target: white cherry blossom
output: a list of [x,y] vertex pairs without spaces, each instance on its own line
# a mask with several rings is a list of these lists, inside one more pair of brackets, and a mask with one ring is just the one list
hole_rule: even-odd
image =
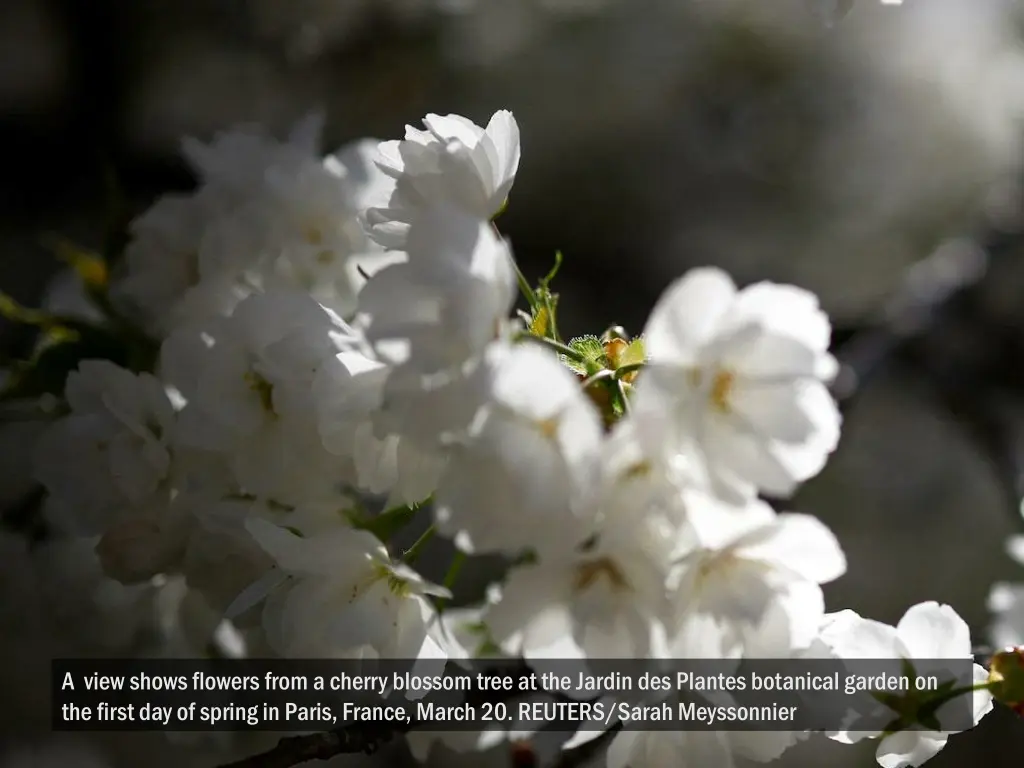
[[408,566],[391,561],[385,548],[371,534],[342,526],[303,537],[257,518],[246,523],[250,533],[292,579],[269,597],[263,611],[263,623],[269,643],[283,656],[294,658],[359,658],[368,654],[385,658],[418,658],[425,643],[434,642],[430,632],[435,615],[426,595],[449,596],[448,590],[429,584]]
[[186,445],[227,456],[239,490],[286,503],[335,496],[344,478],[344,468],[323,445],[312,395],[314,381],[324,367],[340,365],[338,351],[355,342],[351,329],[309,297],[299,293],[282,291],[254,295],[241,303],[230,317],[221,319],[212,330],[209,343],[186,332],[171,337],[163,347],[163,373],[176,383],[189,404],[181,411],[176,438]]
[[[853,611],[845,610],[829,616],[819,637],[836,656],[842,659],[864,659],[949,660],[974,661],[969,627],[951,606],[926,601],[910,607],[895,627],[861,617]],[[934,732],[918,730],[907,730],[887,735],[881,733],[840,731],[830,735],[834,740],[846,743],[883,736],[876,751],[876,757],[881,768],[916,768],[938,753],[945,745],[951,732]],[[978,690],[971,693],[974,724],[978,723],[993,707],[992,695],[987,690]],[[973,678],[976,683],[986,680],[989,673],[981,666],[973,663]],[[941,725],[943,719],[943,711],[941,707],[936,714]],[[959,700],[944,706],[961,706]],[[932,674],[937,671],[930,665],[927,673]]]
[[494,217],[504,205],[515,179],[520,160],[519,128],[511,112],[503,110],[493,114],[485,129],[458,115],[427,115],[424,119],[425,131],[407,125],[404,140],[380,143],[378,165],[382,171],[395,179],[395,187],[385,205],[367,209],[366,220],[372,237],[389,249],[405,249],[410,224],[423,209],[443,204],[455,206],[469,214],[486,221]]
[[846,560],[833,534],[818,520],[808,515],[790,513],[776,514],[767,504],[755,500],[738,509],[699,494],[688,496],[688,524],[693,541],[683,552],[672,593],[679,614],[674,645],[679,656],[728,657],[738,655],[763,632],[766,621],[775,623],[782,649],[792,651],[811,646],[825,611],[820,585],[840,577],[846,570]]
[[208,143],[189,137],[182,140],[182,153],[203,184],[218,188],[237,199],[244,199],[265,182],[268,173],[283,168],[300,164],[319,154],[320,140],[324,119],[320,113],[312,113],[295,123],[284,142],[279,140],[267,132],[265,128],[257,124],[238,125],[217,133]]
[[380,172],[368,171],[370,146],[365,140],[348,147],[325,159],[316,154],[292,159],[291,163],[272,166],[265,171],[261,185],[251,190],[250,196],[208,229],[200,248],[200,270],[203,277],[212,281],[226,275],[252,290],[278,285],[301,289],[346,317],[355,313],[357,293],[364,281],[358,270],[365,264],[373,264],[381,248],[368,240],[357,218],[358,207],[365,192],[361,185],[374,185]]
[[206,316],[219,314],[230,308],[231,293],[214,291],[192,292],[200,280],[200,249],[207,229],[215,225],[227,206],[226,202],[216,190],[204,189],[192,195],[170,194],[163,197],[130,224],[130,240],[124,253],[124,268],[113,283],[112,292],[114,300],[142,323],[147,330],[161,337],[188,320],[188,312],[194,312]]
[[638,433],[648,446],[648,450],[670,463],[681,457],[700,469],[715,492],[741,497],[760,491],[788,497],[799,483],[819,472],[839,439],[840,414],[825,385],[838,368],[828,349],[831,328],[814,295],[795,287],[761,282],[738,291],[729,276],[716,268],[693,270],[667,289],[652,312],[642,337],[650,364],[638,382],[635,415]]
[[171,437],[175,423],[175,412],[163,385],[152,374],[136,374],[104,360],[85,360],[68,377],[65,392],[70,411],[37,439],[34,452],[35,476],[48,491],[47,510],[51,520],[63,530],[78,535],[98,535],[124,520],[147,520],[159,526],[170,502],[175,470]]
[[[917,604],[893,628],[846,611],[826,615],[822,586],[845,573],[845,555],[827,526],[808,514],[779,513],[757,496],[787,496],[821,470],[837,443],[842,419],[827,387],[838,366],[829,352],[831,327],[815,296],[797,287],[761,282],[741,289],[719,268],[694,269],[667,288],[650,315],[642,339],[645,362],[624,381],[622,409],[600,414],[597,404],[615,354],[568,366],[594,338],[569,344],[529,334],[512,318],[520,280],[511,247],[491,223],[507,203],[520,163],[519,129],[510,112],[501,109],[482,128],[461,115],[429,115],[401,141],[358,140],[325,157],[318,115],[303,120],[282,140],[253,125],[182,144],[198,183],[195,193],[163,196],[130,225],[130,241],[110,284],[113,307],[162,344],[155,372],[137,374],[105,361],[87,360],[66,381],[63,410],[35,444],[33,472],[46,491],[45,521],[58,537],[34,547],[0,537],[26,581],[28,603],[45,603],[62,633],[122,655],[154,634],[156,657],[201,654],[211,635],[224,640],[228,654],[294,658],[462,660],[469,656],[522,657],[537,671],[558,658],[715,658],[737,665],[745,659],[954,659],[973,665],[968,627],[948,605]],[[453,596],[418,573],[411,553],[399,560],[388,551],[391,533],[363,531],[363,514],[398,508],[388,523],[414,513],[421,511],[459,551],[449,576],[467,555],[502,555],[514,562],[472,612],[446,611],[431,599]],[[627,731],[610,742],[607,768],[703,768],[772,761],[807,734],[791,732]],[[601,732],[588,722],[567,742],[546,723],[516,722],[476,731],[409,734],[409,745],[419,759],[507,762],[522,738],[532,759],[544,760]],[[876,757],[882,768],[917,767],[945,746],[948,732],[851,732],[853,720],[829,736],[843,743],[881,736]],[[997,643],[1019,643],[1024,636],[1024,585],[1002,584],[990,595]],[[992,708],[992,695],[967,688],[975,724]],[[1011,554],[1024,564],[1024,537],[1011,541]],[[732,699],[716,691],[708,702],[728,706]],[[551,692],[533,692],[525,700],[551,701]],[[84,322],[104,319],[75,309]]]
[[588,524],[587,512],[578,508],[584,491],[598,477],[601,437],[599,416],[571,373],[551,354],[533,346],[518,346],[510,350],[496,371],[490,404],[466,443],[451,447],[449,462],[437,489],[435,515],[441,531],[457,537],[457,542],[468,551],[499,551],[514,553],[530,547],[539,550],[570,547],[578,543]]
[[196,522],[190,535],[182,566],[182,572],[188,587],[200,593],[211,608],[223,614],[230,608],[234,608],[230,618],[235,625],[244,628],[258,627],[261,623],[261,614],[256,608],[256,601],[244,606],[234,605],[240,594],[267,574],[275,562],[253,538],[246,527],[246,522],[253,517],[259,517],[264,504],[236,498],[208,502],[197,507]]
[[451,369],[482,353],[487,344],[500,334],[516,297],[516,281],[510,250],[485,221],[450,207],[438,207],[425,212],[416,219],[409,233],[408,262],[385,267],[368,281],[360,293],[359,310],[365,317],[365,333],[380,357],[393,364],[405,364],[426,375]]
[[672,544],[640,525],[629,531],[621,529],[600,534],[594,545],[539,556],[537,562],[514,568],[503,585],[501,599],[488,610],[485,619],[494,639],[510,653],[520,653],[526,658],[644,658],[665,655],[665,622],[670,613],[666,585]]
[[357,141],[324,158],[318,146],[322,120],[315,116],[300,122],[286,141],[279,141],[257,127],[239,127],[218,135],[209,143],[186,139],[183,152],[200,179],[200,187],[193,195],[170,195],[160,199],[132,224],[125,268],[114,283],[114,298],[160,337],[182,326],[203,328],[210,319],[227,314],[246,296],[276,286],[302,289],[347,317],[355,311],[357,294],[365,279],[361,271],[373,272],[398,257],[392,256],[382,263],[382,248],[367,238],[358,216],[368,203],[394,183],[373,164],[376,141]]
[[322,367],[314,379],[312,395],[316,405],[318,428],[323,444],[331,453],[352,463],[356,477],[355,484],[363,492],[388,496],[387,506],[417,503],[433,493],[446,458],[440,450],[427,450],[408,437],[386,432],[379,437],[373,423],[383,403],[385,385],[390,371],[389,367],[363,352],[352,350],[337,354],[339,364]]

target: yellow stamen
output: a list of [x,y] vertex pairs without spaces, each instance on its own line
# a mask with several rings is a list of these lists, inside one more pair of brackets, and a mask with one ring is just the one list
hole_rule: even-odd
[[324,234],[322,228],[315,223],[309,223],[305,228],[304,235],[307,242],[312,245],[317,246],[322,245],[324,238]]
[[273,416],[277,415],[274,409],[273,400],[273,385],[256,372],[250,370],[245,373],[244,379],[250,390],[256,393],[260,400],[261,405],[264,411]]
[[612,560],[606,557],[583,562],[577,567],[573,584],[574,591],[579,592],[585,591],[596,583],[600,579],[604,577],[615,591],[621,591],[629,588],[629,584],[619,568]]
[[539,430],[544,437],[551,440],[556,439],[559,422],[557,417],[552,417],[539,421],[537,424]]
[[730,399],[735,383],[736,376],[733,372],[726,370],[722,370],[716,374],[711,387],[709,398],[713,408],[723,414],[727,414],[731,412],[732,408],[730,403]]

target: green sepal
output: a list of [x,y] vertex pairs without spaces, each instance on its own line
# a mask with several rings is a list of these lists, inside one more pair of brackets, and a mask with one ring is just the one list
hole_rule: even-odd
[[605,353],[604,348],[599,338],[593,335],[585,335],[572,339],[569,343],[569,347],[578,353],[582,359],[582,363],[566,358],[562,361],[576,373],[583,376],[590,376],[605,367]]
[[646,359],[645,348],[642,336],[632,340],[620,356],[619,361],[619,367],[623,366],[636,365],[644,363]]
[[388,542],[396,534],[410,523],[423,506],[429,503],[430,498],[416,504],[405,506],[398,506],[387,510],[376,516],[359,518],[355,516],[349,518],[353,521],[353,526],[361,530],[365,530],[371,533],[383,543]]

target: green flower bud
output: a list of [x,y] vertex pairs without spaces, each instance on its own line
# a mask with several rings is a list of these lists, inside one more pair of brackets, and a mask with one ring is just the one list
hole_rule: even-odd
[[989,667],[989,678],[990,690],[994,698],[1020,715],[1024,716],[1024,646],[1006,648],[992,657]]

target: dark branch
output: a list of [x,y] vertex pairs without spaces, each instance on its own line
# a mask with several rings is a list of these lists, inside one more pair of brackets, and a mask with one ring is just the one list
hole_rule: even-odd
[[342,754],[373,753],[400,732],[396,730],[361,726],[357,728],[346,728],[306,735],[282,738],[277,745],[268,751],[221,766],[221,768],[287,768],[311,761],[325,761]]
[[[343,754],[373,754],[385,744],[418,726],[418,722],[368,726],[364,724],[340,727],[330,731],[283,738],[270,750],[218,767],[223,768],[287,768],[311,761],[324,761]],[[507,668],[497,674],[513,676],[517,683],[512,691],[491,692],[478,689],[467,693],[467,702],[477,705],[485,701],[495,702],[515,700],[524,694],[518,690],[518,677],[532,677],[533,673],[523,662],[512,668]],[[590,741],[564,752],[553,768],[575,768],[585,762],[601,748],[617,729],[613,729]],[[572,701],[562,694],[551,694],[555,700]]]

